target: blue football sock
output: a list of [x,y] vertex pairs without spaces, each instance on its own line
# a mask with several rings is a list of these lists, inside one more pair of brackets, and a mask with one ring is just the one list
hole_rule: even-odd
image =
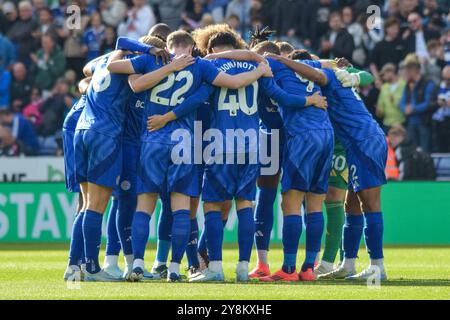
[[209,256],[209,261],[222,261],[222,254],[223,232],[224,226],[221,217],[221,213],[218,211],[209,211],[205,216],[205,230],[206,244]]
[[151,219],[150,215],[144,212],[136,211],[133,218],[132,225],[132,247],[133,251],[134,259],[144,259],[145,251],[149,236],[149,224]]
[[190,214],[190,210],[178,210],[173,212],[172,235],[172,257],[171,262],[180,263],[186,250],[187,244],[189,239],[190,229],[190,220],[189,218]]
[[383,218],[381,212],[372,212],[370,213],[364,213],[366,224],[364,229],[365,239],[367,250],[372,260],[381,259],[383,258]]
[[69,265],[78,265],[82,259],[83,253],[84,242],[83,233],[83,229],[82,225],[83,223],[84,211],[77,214],[74,220],[72,228],[71,241],[70,245],[69,258]]
[[364,219],[363,215],[356,215],[346,214],[344,227],[343,230],[343,240],[344,258],[352,259],[357,258],[359,248],[363,231],[364,223]]
[[[198,248],[198,252],[203,254],[208,252],[207,251],[206,239],[205,226],[199,238]],[[225,228],[228,221],[228,219],[224,220],[222,220],[223,228]]]
[[296,268],[296,262],[299,242],[302,231],[302,217],[299,215],[291,215],[285,216],[283,218],[282,239],[283,247],[284,260],[282,268],[284,272],[291,273],[295,272]]
[[314,268],[314,264],[318,253],[320,252],[321,244],[321,239],[323,234],[324,228],[324,218],[322,212],[315,212],[306,214],[305,218],[306,228],[306,257],[301,269],[303,272],[310,268]]
[[239,257],[239,261],[245,261],[249,262],[250,260],[254,237],[255,231],[255,225],[252,208],[244,208],[237,211],[238,223],[238,237]]
[[129,255],[133,254],[131,237],[133,216],[136,210],[137,200],[137,195],[133,194],[129,194],[125,195],[121,195],[118,200],[118,209],[117,213],[116,220],[117,229],[121,244],[122,249],[124,255]]
[[188,243],[186,249],[186,254],[188,262],[188,267],[192,267],[198,268],[199,266],[199,262],[197,253],[198,237],[198,223],[196,218],[190,220],[190,233]]
[[96,273],[100,271],[99,258],[99,254],[101,241],[102,225],[103,214],[90,210],[86,210],[84,215],[82,227],[83,229],[84,244],[86,261],[86,268],[87,272],[92,273]]
[[121,248],[120,241],[116,225],[116,220],[118,205],[118,199],[114,198],[112,201],[107,222],[107,234],[106,251],[106,255],[109,256],[109,255],[118,256]]
[[204,227],[201,234],[199,238],[198,245],[198,249],[197,247],[198,252],[202,254],[207,252],[206,240],[206,236],[205,227]]
[[159,217],[158,228],[158,235],[157,248],[156,259],[158,262],[165,263],[167,262],[170,249],[171,245],[171,233],[173,220],[173,216],[171,210],[170,197],[166,194],[161,194],[162,209],[161,213]]
[[255,238],[256,250],[268,250],[269,248],[270,239],[274,221],[274,212],[273,208],[277,193],[277,188],[269,188],[261,187],[259,192],[258,203],[256,207],[255,218],[255,223],[256,227]]

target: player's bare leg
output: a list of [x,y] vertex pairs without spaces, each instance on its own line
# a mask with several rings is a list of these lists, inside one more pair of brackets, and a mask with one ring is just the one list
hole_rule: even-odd
[[269,276],[260,278],[260,281],[268,282],[281,281],[285,281],[290,282],[299,280],[299,277],[296,271],[296,262],[299,242],[302,230],[301,206],[306,193],[292,189],[282,194],[283,227],[283,249],[284,259],[282,268]]

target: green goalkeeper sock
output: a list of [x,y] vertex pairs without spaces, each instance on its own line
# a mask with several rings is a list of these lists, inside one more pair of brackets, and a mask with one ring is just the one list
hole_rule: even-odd
[[344,223],[345,217],[343,202],[329,202],[325,203],[326,207],[327,219],[326,233],[325,244],[322,260],[327,262],[334,263],[336,256],[338,251],[341,246],[342,236],[342,231]]

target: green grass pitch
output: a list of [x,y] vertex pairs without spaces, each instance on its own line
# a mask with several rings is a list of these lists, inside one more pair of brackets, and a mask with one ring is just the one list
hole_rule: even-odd
[[[61,279],[66,266],[68,245],[32,244],[0,244],[0,299],[182,299],[335,299],[450,299],[450,248],[386,248],[385,253],[389,281],[383,282],[379,288],[368,288],[366,284],[355,284],[342,281],[321,281],[313,283],[278,284],[265,284],[254,282],[247,284],[234,284],[234,269],[237,258],[237,249],[229,247],[224,249],[224,265],[227,283],[219,284],[200,284],[153,282],[141,283],[84,283],[69,287]],[[269,256],[272,268],[280,267],[283,255],[279,246],[270,251]],[[368,260],[364,248],[360,253],[361,257],[358,261],[358,270],[367,265]],[[155,245],[151,243],[146,261],[153,261]],[[299,259],[303,259],[302,248]]]

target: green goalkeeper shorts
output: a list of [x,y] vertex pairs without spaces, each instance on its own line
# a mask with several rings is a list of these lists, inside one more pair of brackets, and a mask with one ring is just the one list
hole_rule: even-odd
[[334,149],[333,153],[332,168],[329,180],[329,186],[332,187],[344,190],[348,190],[348,168],[346,158],[346,153],[344,148],[340,142],[336,140]]

